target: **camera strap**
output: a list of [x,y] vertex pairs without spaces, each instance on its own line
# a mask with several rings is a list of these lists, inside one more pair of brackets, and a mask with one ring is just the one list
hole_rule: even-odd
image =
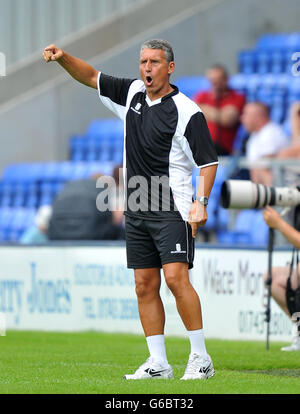
[[295,252],[296,254],[296,268],[297,286],[298,289],[299,285],[299,251],[295,248],[293,248],[291,264],[290,265],[289,275],[288,280],[289,286],[290,288],[290,282],[294,267],[294,266]]
[[[297,250],[294,246],[292,254],[292,258],[288,280],[289,287],[291,288],[290,282],[293,271],[295,252],[296,254],[296,271],[297,287],[298,290],[299,286],[299,250]],[[295,207],[294,214],[294,228],[299,231],[300,231],[300,205],[299,205]]]
[[[296,249],[294,247],[292,255],[292,262],[291,260],[289,275],[287,280],[286,289],[286,304],[289,312],[292,317],[295,312],[300,312],[300,296],[299,275],[299,258],[298,249],[297,252],[296,259],[297,264],[296,273],[297,286],[295,290],[291,288],[291,276],[293,275],[293,271],[295,258]],[[299,336],[300,334],[300,324],[298,328]]]

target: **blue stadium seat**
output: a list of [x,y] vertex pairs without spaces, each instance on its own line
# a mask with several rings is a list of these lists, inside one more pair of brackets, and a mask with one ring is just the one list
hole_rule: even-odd
[[257,65],[256,58],[256,54],[254,50],[243,50],[245,51],[240,51],[238,55],[238,61],[240,72],[247,75],[252,74],[256,72],[256,63]]
[[261,75],[260,79],[261,79],[260,83],[263,88],[271,91],[275,91],[277,86],[278,80],[278,75],[271,73],[267,73],[263,75]]
[[273,104],[272,108],[271,109],[271,119],[273,122],[281,124],[283,122],[285,115],[285,109],[284,105],[280,104]]
[[190,98],[193,98],[198,92],[210,89],[210,83],[208,79],[206,77],[202,76],[191,76],[189,77],[181,77],[176,79],[175,84],[179,89],[180,93],[181,92]]
[[68,181],[72,179],[73,171],[73,162],[71,161],[62,161],[57,164],[57,169],[56,178],[57,182],[63,182]]
[[282,92],[284,91],[279,91],[275,90],[277,91],[273,92],[273,105],[278,105],[285,106],[286,104],[286,93]]
[[123,148],[118,148],[120,149],[117,149],[113,152],[112,157],[112,162],[114,162],[116,164],[122,164],[123,160]]
[[268,241],[268,227],[263,219],[262,210],[241,210],[238,214],[234,225],[233,230],[227,231],[218,231],[217,236],[218,242],[222,243],[245,244],[255,246],[266,246]]
[[55,161],[51,161],[53,162],[49,162],[43,163],[43,172],[41,175],[41,180],[43,181],[52,182],[56,182],[57,180],[58,175],[60,167],[60,163]]
[[99,149],[99,153],[97,157],[93,159],[96,160],[94,161],[98,160],[101,162],[106,162],[111,160],[111,145],[109,141],[107,140],[103,140],[100,142]]
[[273,99],[273,95],[271,90],[260,87],[256,93],[256,99],[261,102],[262,102],[268,106],[271,107]]
[[13,214],[9,228],[7,232],[8,236],[7,236],[9,241],[13,241],[14,242],[18,241],[21,235],[24,231],[26,227],[27,214],[27,210],[23,208],[16,208],[13,210]]
[[2,207],[4,208],[0,208],[0,236],[2,241],[7,241],[9,240],[9,236],[11,224],[12,221],[14,216],[14,209],[7,207]]
[[7,207],[12,206],[14,198],[14,188],[15,186],[13,182],[8,181],[4,181],[2,187],[2,195],[1,206],[3,207]]
[[294,54],[294,50],[287,50],[287,48],[284,52],[284,56],[283,71],[284,72],[288,75],[291,75],[292,73],[292,66],[293,66],[295,62],[292,59],[292,55]]
[[253,245],[266,246],[268,243],[269,229],[263,218],[263,214],[262,210],[256,210],[255,213],[253,223],[251,230],[251,242]]
[[300,100],[300,77],[291,77],[289,85],[289,91],[288,89],[289,95],[289,96],[293,96],[295,99],[296,100]]
[[270,55],[265,51],[258,51],[256,55],[256,72],[262,75],[266,74],[270,72]]
[[290,74],[283,73],[276,76],[276,84],[275,88],[277,92],[287,93],[286,92],[290,82]]
[[223,208],[218,204],[217,214],[217,226],[218,230],[227,230],[229,225],[230,219],[229,211],[228,210]]
[[88,163],[84,161],[80,161],[78,162],[73,162],[73,169],[72,180],[83,179],[88,177],[89,175]]
[[239,127],[234,140],[233,145],[233,152],[236,153],[240,154],[242,150],[244,140],[247,138],[249,134],[248,133],[244,126],[241,124]]
[[286,40],[285,46],[289,49],[297,51],[298,50],[300,50],[300,34],[299,32],[295,32],[287,35]]
[[116,118],[111,118],[107,119],[100,119],[92,121],[89,126],[86,132],[87,137],[102,140],[103,138],[114,139],[114,137],[123,136],[124,127],[122,121]]
[[14,198],[11,205],[16,208],[18,207],[22,207],[25,205],[27,194],[27,187],[25,184],[17,183],[14,186]]
[[258,74],[255,73],[250,75],[247,78],[247,94],[252,93],[256,93],[262,82],[262,77]]
[[229,83],[230,87],[237,91],[241,93],[246,94],[247,90],[247,75],[246,75],[242,73],[237,73],[239,74],[232,75],[229,79]]
[[115,165],[114,163],[110,161],[106,162],[102,162],[96,161],[98,162],[93,162],[88,164],[88,172],[89,176],[93,175],[94,174],[100,173],[104,175],[112,175],[113,169]]
[[285,54],[280,50],[272,50],[270,53],[270,72],[274,74],[279,74],[284,72],[285,70]]
[[283,130],[286,136],[290,137],[292,133],[291,128],[291,124],[289,116],[286,113],[286,117],[282,125]]
[[100,156],[100,148],[99,148],[102,141],[97,141],[94,139],[88,138],[86,144],[86,155],[85,160],[90,162],[91,161],[96,161]]
[[217,217],[218,201],[218,197],[211,195],[209,199],[209,202],[207,206],[207,211],[208,219],[206,223],[200,230],[202,229],[207,231],[216,230],[218,225]]
[[86,137],[82,137],[76,136],[71,138],[70,143],[70,152],[71,160],[76,161],[81,161],[85,160],[86,156]]
[[260,37],[257,41],[256,46],[259,49],[271,50],[278,49],[284,49],[286,46],[287,39],[287,35],[282,33],[277,33],[275,34],[265,34]]
[[39,187],[37,183],[35,182],[33,182],[28,185],[27,199],[26,200],[25,207],[30,208],[37,208],[39,201]]
[[36,213],[36,209],[21,208],[17,208],[13,210],[13,212],[10,225],[10,230],[13,231],[20,233],[33,224],[34,218]]

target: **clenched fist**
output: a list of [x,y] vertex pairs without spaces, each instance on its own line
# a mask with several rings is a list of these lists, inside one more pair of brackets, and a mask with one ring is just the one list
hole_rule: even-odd
[[52,61],[56,61],[60,59],[63,55],[63,50],[54,45],[50,45],[46,47],[43,52],[43,57],[46,62]]

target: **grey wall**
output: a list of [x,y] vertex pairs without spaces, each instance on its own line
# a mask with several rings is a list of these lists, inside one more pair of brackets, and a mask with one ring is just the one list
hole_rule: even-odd
[[[128,41],[139,34],[149,29],[153,32],[153,27],[160,25],[164,25],[167,20],[186,9],[196,4],[213,3],[218,0],[185,0],[185,3],[180,0],[136,0],[133,4],[124,11],[116,11],[112,17],[100,22],[91,25],[82,31],[60,41],[58,45],[72,54],[88,61],[96,56],[101,56],[100,62],[103,58],[103,54],[108,53],[114,48],[121,44],[125,49]],[[0,106],[8,102],[22,94],[33,90],[49,81],[57,78],[61,72],[58,65],[45,64],[42,58],[42,51],[40,50],[27,60],[14,65],[7,69],[7,76],[1,85],[0,102]],[[17,31],[19,37],[26,36],[20,27]],[[55,43],[53,38],[43,45],[44,47],[51,43]]]
[[21,60],[37,50],[41,49],[44,45],[62,38],[85,27],[90,24],[106,18],[114,13],[118,10],[125,10],[129,5],[142,0],[0,0],[0,49],[6,56],[8,66]]
[[[119,45],[112,50],[89,60],[93,65],[104,72],[120,76],[138,77],[138,59],[140,42],[151,37],[160,37],[168,39],[174,46],[176,66],[174,78],[184,75],[204,74],[205,69],[212,63],[220,62],[228,66],[231,72],[237,71],[237,52],[241,49],[253,47],[258,37],[265,32],[289,32],[298,30],[298,0],[287,0],[283,3],[279,0],[221,0],[219,1],[199,1],[197,5],[165,20],[163,24],[155,25],[143,32],[139,31],[124,44]],[[80,85],[58,70],[60,77],[44,85],[45,91],[6,109],[0,113],[0,141],[2,150],[0,154],[0,169],[8,162],[60,159],[67,159],[69,138],[73,134],[82,134],[93,119],[112,116],[100,103],[96,91]],[[166,0],[160,0],[161,7],[166,4]],[[80,58],[81,50],[77,54]]]

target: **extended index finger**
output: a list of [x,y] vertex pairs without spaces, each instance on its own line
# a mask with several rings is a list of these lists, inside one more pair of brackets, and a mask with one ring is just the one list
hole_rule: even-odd
[[197,225],[198,224],[194,223],[189,224],[191,225],[192,231],[192,237],[195,238],[197,233]]

